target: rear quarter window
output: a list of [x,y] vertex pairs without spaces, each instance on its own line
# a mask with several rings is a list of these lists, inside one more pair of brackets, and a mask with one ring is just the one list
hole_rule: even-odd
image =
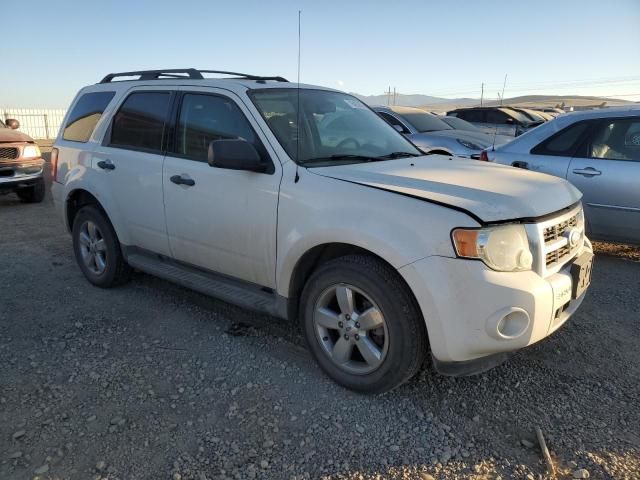
[[578,148],[583,137],[589,125],[588,122],[583,121],[568,126],[553,135],[536,146],[531,150],[531,154],[557,156],[573,156]]
[[77,142],[87,142],[89,139],[108,104],[115,97],[115,92],[106,91],[100,92],[86,93],[79,98],[72,110],[64,127],[63,138],[65,140]]

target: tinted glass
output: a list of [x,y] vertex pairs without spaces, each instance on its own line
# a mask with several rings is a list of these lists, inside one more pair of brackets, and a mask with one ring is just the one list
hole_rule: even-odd
[[529,117],[518,111],[508,109],[508,116],[509,116],[515,119],[520,123],[524,124],[531,123],[532,120]]
[[441,117],[442,122],[443,121],[453,128],[459,130],[465,130],[470,131],[481,132],[481,130],[477,127],[467,121],[457,117],[449,116]]
[[[391,155],[421,155],[418,150],[384,120],[355,97],[338,92],[306,89],[266,89],[253,92],[251,96],[258,110],[275,136],[291,158],[302,164],[322,164],[351,163],[370,160]],[[297,113],[298,97],[300,101],[300,111]]]
[[258,147],[256,137],[254,132],[245,116],[235,103],[227,98],[207,95],[191,94],[186,94],[183,98],[178,125],[177,152],[191,159],[202,161],[207,161],[209,143],[214,140],[243,138]]
[[96,92],[85,94],[79,98],[72,110],[63,131],[63,139],[78,142],[87,142],[94,130],[105,109],[114,96],[116,92]]
[[589,143],[588,152],[588,156],[592,158],[627,160],[640,161],[640,119],[619,119],[604,122],[598,125]]
[[484,113],[486,112],[479,110],[467,110],[461,111],[457,114],[457,117],[467,121],[468,122],[473,122],[480,123],[485,122]]
[[588,122],[580,122],[569,126],[562,130],[532,149],[532,153],[536,154],[562,156],[572,156],[577,148],[579,140],[588,127]]
[[397,126],[401,127],[403,132],[408,133],[408,132],[404,125],[397,119],[393,116],[385,112],[378,112],[379,115],[386,121],[393,126]]
[[488,110],[486,113],[486,122],[493,124],[506,124],[508,118],[510,118],[507,114],[502,111],[498,110]]
[[164,130],[171,94],[167,92],[138,92],[132,94],[127,98],[114,118],[112,127],[111,144],[119,146],[148,150],[161,151]]
[[425,132],[445,130],[449,130],[452,128],[436,116],[425,112],[412,112],[403,112],[399,114],[403,120],[407,121],[410,124],[419,132]]

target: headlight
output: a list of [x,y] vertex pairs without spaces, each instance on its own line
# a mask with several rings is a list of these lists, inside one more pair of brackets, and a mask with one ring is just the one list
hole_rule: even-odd
[[457,142],[461,145],[468,149],[475,150],[483,150],[484,147],[481,146],[475,143],[465,140],[460,139],[456,139]]
[[491,269],[499,271],[523,271],[531,269],[533,261],[524,225],[512,224],[481,229],[453,229],[452,236],[455,250],[459,257],[480,259]]
[[41,156],[41,153],[38,146],[36,145],[28,145],[23,148],[23,151],[22,156],[25,158],[37,158]]

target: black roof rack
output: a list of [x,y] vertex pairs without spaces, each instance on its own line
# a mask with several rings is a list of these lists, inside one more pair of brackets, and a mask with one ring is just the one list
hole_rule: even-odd
[[270,80],[281,82],[288,82],[288,80],[279,76],[259,76],[234,72],[210,70],[200,70],[192,68],[174,69],[152,70],[135,71],[129,72],[111,73],[105,76],[99,83],[109,83],[118,77],[139,77],[135,80],[149,80],[172,79],[176,78],[195,79],[201,80],[204,79],[203,73],[213,73],[217,74],[230,75],[237,79],[241,79],[254,80],[262,82]]

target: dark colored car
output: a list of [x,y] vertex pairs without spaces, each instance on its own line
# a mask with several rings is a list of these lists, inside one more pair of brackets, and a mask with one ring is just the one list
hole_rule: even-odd
[[0,120],[0,194],[16,193],[21,201],[28,203],[40,202],[44,199],[45,187],[43,172],[44,161],[38,146],[31,137],[15,130],[19,127],[19,121],[7,118],[6,123]]

